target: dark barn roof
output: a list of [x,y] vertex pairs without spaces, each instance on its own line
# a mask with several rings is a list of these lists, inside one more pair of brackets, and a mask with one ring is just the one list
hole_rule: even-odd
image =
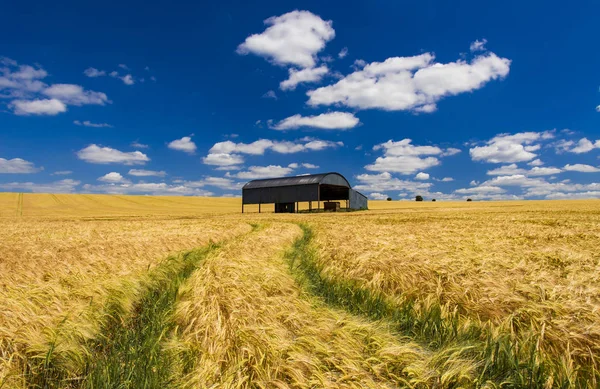
[[243,186],[243,189],[248,189],[267,188],[289,186],[324,184],[341,185],[351,187],[349,183],[340,173],[331,172],[327,173],[308,175],[289,177],[283,177],[267,179],[261,179],[250,181]]

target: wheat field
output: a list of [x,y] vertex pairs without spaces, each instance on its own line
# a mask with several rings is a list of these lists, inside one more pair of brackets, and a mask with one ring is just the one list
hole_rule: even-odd
[[600,384],[600,201],[434,202],[370,202],[370,212],[295,214],[258,213],[250,206],[242,215],[240,198],[220,198],[0,193],[0,376],[0,388],[397,388],[500,388],[597,388]]

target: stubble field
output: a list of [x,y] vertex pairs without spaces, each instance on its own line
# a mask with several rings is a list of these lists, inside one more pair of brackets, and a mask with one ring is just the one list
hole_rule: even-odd
[[93,195],[3,194],[0,202],[0,388],[91,388],[112,387],[133,388],[198,387],[231,388],[333,388],[568,387],[597,388],[600,381],[600,201],[554,201],[446,203],[370,202],[371,211],[349,213],[289,214],[256,213],[252,207],[241,215],[240,199]]

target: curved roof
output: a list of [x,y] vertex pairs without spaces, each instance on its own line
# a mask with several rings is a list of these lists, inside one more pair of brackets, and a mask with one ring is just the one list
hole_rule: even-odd
[[276,187],[289,186],[304,185],[325,184],[351,187],[347,179],[339,173],[333,172],[328,173],[316,174],[290,177],[285,177],[253,180],[245,184],[242,189],[250,189],[261,188]]

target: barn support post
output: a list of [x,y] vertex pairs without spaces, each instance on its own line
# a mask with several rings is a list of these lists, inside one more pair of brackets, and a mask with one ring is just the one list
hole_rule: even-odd
[[261,213],[261,203],[259,203],[259,213]]
[[244,212],[244,204],[242,201],[242,215]]
[[309,211],[312,211],[312,201],[309,201]]
[[299,213],[299,202],[296,202],[295,205],[296,211],[295,209],[296,213]]
[[320,185],[318,185],[318,201],[317,212],[320,208]]

